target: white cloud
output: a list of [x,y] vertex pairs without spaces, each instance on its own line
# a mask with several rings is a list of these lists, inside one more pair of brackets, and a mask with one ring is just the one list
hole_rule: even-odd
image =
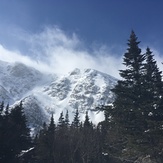
[[32,66],[42,71],[55,73],[64,74],[71,71],[76,68],[80,68],[82,69],[87,68],[91,68],[107,73],[116,77],[119,77],[118,71],[121,66],[121,58],[118,58],[117,55],[111,54],[107,49],[102,47],[95,50],[90,53],[84,48],[82,43],[76,35],[77,34],[68,35],[63,31],[57,27],[49,27],[51,28],[46,27],[44,30],[39,33],[35,34],[28,34],[24,32],[19,33],[18,39],[23,41],[25,45],[27,50],[23,53],[27,55],[21,54],[24,52],[16,51],[12,51],[5,48],[1,45],[0,48],[0,59],[9,62],[13,62],[17,61],[22,62],[30,66]]
[[[56,27],[47,27],[39,33],[35,34],[29,34],[20,30],[19,31],[18,40],[24,42],[20,45],[25,45],[26,50],[22,51],[14,51],[4,48],[1,44],[0,49],[0,59],[9,62],[13,62],[18,61],[34,67],[41,71],[52,73],[64,74],[71,71],[76,68],[82,68],[80,69],[88,68],[92,68],[109,74],[115,77],[119,78],[119,70],[123,68],[122,60],[122,56],[118,56],[117,54],[113,54],[109,48],[110,47],[103,46],[99,47],[99,46],[93,48],[92,53],[84,48],[83,49],[84,45],[76,35],[76,34],[69,35],[59,28],[55,26]],[[156,54],[156,59],[160,68],[162,69],[161,61],[163,61],[158,52],[154,51],[154,54]],[[19,47],[16,48],[19,49]]]

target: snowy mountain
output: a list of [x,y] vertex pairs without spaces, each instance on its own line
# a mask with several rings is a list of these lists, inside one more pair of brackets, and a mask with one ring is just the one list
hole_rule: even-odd
[[67,104],[73,108],[78,108],[79,112],[83,112],[86,110],[95,110],[97,106],[107,104],[112,102],[114,97],[110,89],[114,87],[115,83],[115,79],[112,77],[103,73],[90,69],[85,69],[84,71],[78,70],[80,69],[76,69],[70,73],[66,76],[62,77],[57,80],[53,82],[43,90],[48,96],[54,99],[57,103],[57,105],[59,105],[63,106],[64,103],[66,103],[65,107]]
[[[33,68],[27,66],[21,63],[9,63],[0,61],[0,86],[6,90],[6,94],[9,94],[11,99],[13,99],[14,101],[19,100],[29,92],[33,90],[36,86],[43,84],[43,83],[45,76],[40,72]],[[7,101],[10,103],[12,103],[12,100]],[[2,94],[1,92],[0,94]]]
[[28,119],[29,124],[34,128],[41,126],[43,122],[47,122],[53,112],[56,122],[57,121],[62,110],[65,113],[68,109],[71,121],[76,108],[81,114],[80,116],[81,120],[84,119],[86,109],[89,110],[89,115],[94,123],[96,123],[103,119],[103,113],[99,111],[95,108],[101,105],[105,105],[110,103],[114,101],[114,96],[110,89],[112,89],[116,83],[117,80],[113,77],[98,71],[92,69],[88,69],[82,70],[76,69],[68,74],[63,76],[57,76],[54,74],[44,74],[33,68],[27,66],[21,63],[8,63],[0,61],[0,100],[15,105],[21,100],[25,109],[25,113]]

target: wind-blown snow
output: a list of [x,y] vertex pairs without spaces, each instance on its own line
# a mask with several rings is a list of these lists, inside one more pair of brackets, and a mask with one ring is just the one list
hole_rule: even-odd
[[25,111],[29,124],[33,128],[39,128],[44,122],[48,122],[53,113],[55,121],[57,121],[62,111],[63,111],[64,115],[68,109],[71,122],[73,118],[77,108],[80,114],[80,119],[83,121],[85,117],[85,112],[89,110],[88,114],[92,122],[97,124],[99,122],[104,119],[104,114],[96,108],[101,105],[106,105],[114,101],[114,96],[111,90],[115,85],[117,80],[113,77],[98,71],[91,69],[83,69],[85,70],[76,69],[66,75],[62,76],[57,76],[54,74],[44,74],[33,68],[27,66],[21,63],[9,63],[0,61],[0,101],[6,99],[5,103],[10,102],[10,104],[15,103],[15,104],[22,100]]

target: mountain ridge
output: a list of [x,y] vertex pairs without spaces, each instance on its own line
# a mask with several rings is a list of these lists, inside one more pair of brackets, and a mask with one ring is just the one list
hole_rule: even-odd
[[81,120],[83,119],[86,111],[90,111],[91,120],[96,123],[100,121],[104,118],[103,112],[96,111],[96,107],[102,105],[106,105],[113,102],[114,98],[114,94],[110,90],[116,85],[117,79],[109,75],[93,69],[87,69],[81,70],[77,68],[67,74],[63,76],[58,76],[55,74],[45,74],[31,67],[25,65],[21,63],[9,63],[1,61],[0,69],[1,67],[0,84],[0,100],[3,101],[7,98],[6,102],[16,105],[18,102],[22,101],[29,124],[31,126],[35,128],[41,125],[44,121],[47,122],[53,113],[55,120],[58,120],[60,114],[63,110],[64,114],[68,109],[70,116],[70,120],[74,119],[73,118],[73,114],[77,108],[81,114]]

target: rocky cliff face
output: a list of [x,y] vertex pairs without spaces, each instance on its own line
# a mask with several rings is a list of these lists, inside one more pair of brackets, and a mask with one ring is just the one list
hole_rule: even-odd
[[116,82],[116,79],[106,74],[90,69],[85,69],[84,71],[78,70],[80,69],[75,69],[75,70],[53,82],[43,90],[49,97],[53,98],[57,101],[59,101],[56,103],[64,103],[64,101],[68,102],[66,106],[70,106],[73,108],[81,110],[79,111],[81,112],[87,110],[95,110],[97,106],[102,105],[108,104],[112,102],[113,102],[114,96],[111,90],[114,86]]

